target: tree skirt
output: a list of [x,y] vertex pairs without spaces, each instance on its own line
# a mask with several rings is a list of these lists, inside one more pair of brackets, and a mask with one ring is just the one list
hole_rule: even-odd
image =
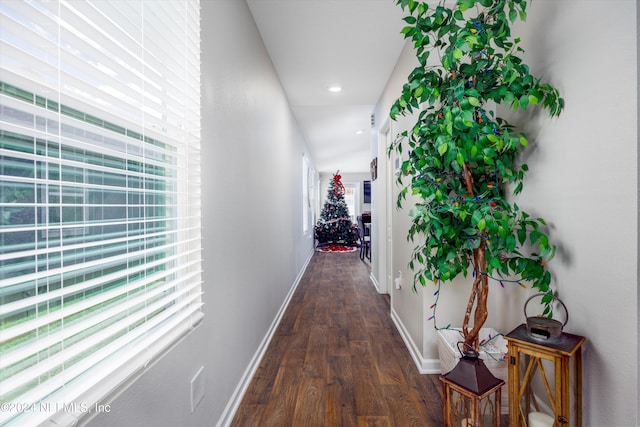
[[342,252],[344,253],[353,252],[357,250],[357,248],[352,246],[348,246],[336,244],[331,244],[329,245],[322,246],[316,248],[316,251],[321,252]]

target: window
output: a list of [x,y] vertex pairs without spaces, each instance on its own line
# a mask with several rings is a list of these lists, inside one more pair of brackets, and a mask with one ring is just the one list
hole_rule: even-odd
[[356,222],[356,216],[360,215],[359,202],[359,183],[351,183],[345,182],[344,184],[345,190],[344,194],[345,202],[347,206],[351,221],[354,223]]
[[58,425],[69,424],[92,409],[111,389],[108,384],[120,384],[201,320],[200,203],[199,3],[183,0],[107,2],[25,1],[0,1],[0,266],[0,402],[10,403],[0,411],[1,425],[34,425],[51,418]]
[[363,203],[366,204],[370,204],[371,202],[371,181],[367,180],[363,181]]
[[303,216],[303,232],[305,233],[309,232],[311,225],[314,221],[314,207],[315,193],[314,189],[315,183],[315,174],[309,163],[309,161],[303,154],[302,159],[302,188],[303,210],[302,208]]

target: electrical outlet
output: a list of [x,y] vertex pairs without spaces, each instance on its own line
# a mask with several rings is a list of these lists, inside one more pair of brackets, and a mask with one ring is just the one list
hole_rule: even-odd
[[191,413],[193,413],[199,404],[203,400],[205,393],[205,389],[204,376],[203,372],[204,366],[201,366],[198,371],[191,380],[190,384],[191,394]]
[[399,271],[398,277],[394,279],[395,284],[395,288],[398,290],[401,289],[402,285],[402,271]]

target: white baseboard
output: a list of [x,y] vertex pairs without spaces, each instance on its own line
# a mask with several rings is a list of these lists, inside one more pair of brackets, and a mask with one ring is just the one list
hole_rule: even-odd
[[374,273],[370,273],[369,277],[377,292],[380,293],[380,288],[379,284],[377,280],[373,274]]
[[312,250],[294,282],[285,299],[266,334],[235,389],[220,418],[216,424],[216,427],[229,427],[245,394],[255,373],[258,368],[265,353],[285,312],[292,297],[299,284],[314,253]]
[[439,359],[428,359],[423,357],[421,352],[411,337],[398,315],[392,308],[391,311],[391,317],[407,348],[418,370],[422,374],[441,374],[440,362]]

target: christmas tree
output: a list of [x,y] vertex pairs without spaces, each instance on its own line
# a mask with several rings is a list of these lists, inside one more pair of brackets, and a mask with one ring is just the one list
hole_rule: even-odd
[[323,210],[315,227],[315,236],[319,245],[332,244],[340,244],[348,246],[357,246],[358,232],[357,226],[351,222],[348,210],[344,197],[345,188],[341,181],[341,176],[337,172],[331,180]]

